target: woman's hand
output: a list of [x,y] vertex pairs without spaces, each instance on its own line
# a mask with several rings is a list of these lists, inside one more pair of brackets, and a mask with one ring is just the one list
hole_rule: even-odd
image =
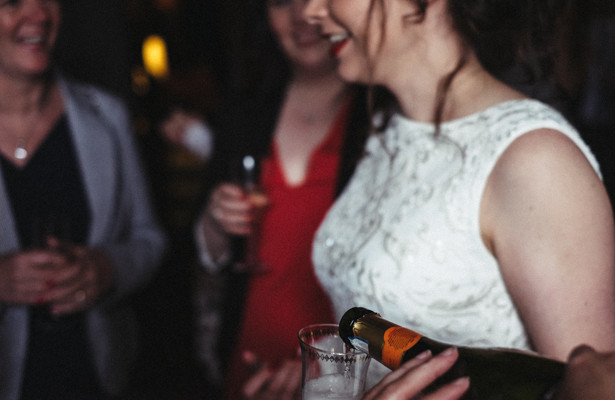
[[44,302],[49,304],[50,312],[54,314],[64,314],[76,312],[87,308],[97,301],[101,295],[111,288],[114,278],[113,267],[106,254],[97,249],[75,245],[54,239],[50,239],[48,244],[50,248],[65,256],[63,262],[55,263],[54,268],[55,273],[52,281],[44,295]]
[[212,154],[214,145],[213,133],[202,118],[198,115],[180,110],[174,110],[168,118],[161,124],[160,129],[164,137],[174,145],[182,147],[196,155],[204,161],[209,159]]
[[261,193],[249,193],[243,190],[240,186],[230,183],[223,183],[213,191],[205,213],[227,234],[234,235],[250,235],[255,225],[261,218],[268,204],[267,198]]
[[615,352],[603,353],[597,353],[593,348],[586,346],[581,346],[574,349],[570,354],[566,371],[563,382],[558,395],[558,400],[602,400],[615,399]]
[[271,369],[266,363],[262,363],[253,353],[247,352],[244,355],[244,360],[254,372],[250,379],[246,382],[242,390],[242,396],[247,400],[301,400],[301,388],[302,364],[300,359],[291,359],[287,360],[276,370]]
[[53,284],[55,277],[56,266],[64,264],[67,262],[66,256],[56,251],[45,249],[36,249],[4,255],[0,258],[0,301],[11,304],[42,305],[45,301],[46,293]]
[[425,352],[405,363],[398,369],[390,373],[364,396],[363,400],[408,400],[420,396],[420,400],[450,400],[459,399],[469,387],[469,380],[465,378],[460,378],[425,396],[420,393],[435,380],[449,370],[458,358],[458,353],[455,348],[451,348],[433,357],[430,352]]
[[266,195],[260,192],[249,193],[242,189],[239,185],[231,183],[222,183],[214,189],[210,195],[209,199],[200,216],[197,223],[196,241],[198,246],[202,249],[206,247],[206,251],[212,259],[218,262],[224,255],[229,253],[230,239],[231,235],[245,236],[250,235],[262,218],[269,204]]
[[184,139],[188,128],[191,124],[200,122],[202,120],[197,116],[178,109],[173,111],[167,119],[162,122],[160,129],[164,137],[170,142],[178,146],[184,146]]
[[112,286],[113,280],[113,269],[110,262],[104,253],[98,250],[63,242],[50,237],[47,241],[47,248],[20,252],[0,257],[0,300],[5,303],[35,305],[48,304],[52,314],[63,314],[70,313],[84,309],[93,304],[100,296]]

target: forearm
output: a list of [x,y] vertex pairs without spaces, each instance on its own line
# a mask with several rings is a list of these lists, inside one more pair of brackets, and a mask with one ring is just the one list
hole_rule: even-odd
[[195,240],[201,263],[209,272],[215,272],[221,269],[221,267],[229,261],[230,257],[230,242],[229,237],[213,219],[206,208],[197,221],[194,227]]

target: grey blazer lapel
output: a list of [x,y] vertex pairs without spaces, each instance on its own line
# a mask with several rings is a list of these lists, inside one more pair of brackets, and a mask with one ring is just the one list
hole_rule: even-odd
[[119,183],[118,167],[120,160],[117,148],[117,138],[112,125],[107,121],[114,116],[103,115],[102,108],[99,103],[100,99],[96,96],[96,92],[85,87],[72,86],[65,81],[60,80],[60,85],[65,103],[65,107],[70,128],[88,197],[91,206],[92,218],[91,230],[88,240],[90,244],[95,244],[112,228],[113,216],[117,211],[114,207],[117,203],[113,197],[117,192],[113,187]]
[[[4,180],[0,178],[0,253],[8,252],[8,251],[16,249],[19,245],[17,237],[17,232],[15,228],[14,218],[13,217],[11,207],[8,200],[8,195],[4,184]],[[0,177],[2,173],[0,169]]]

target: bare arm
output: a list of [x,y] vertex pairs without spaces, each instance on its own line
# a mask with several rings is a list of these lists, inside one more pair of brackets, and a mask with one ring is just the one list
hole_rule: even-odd
[[497,259],[506,284],[537,351],[564,360],[572,349],[582,343],[587,343],[601,351],[615,349],[615,264],[613,217],[609,200],[602,183],[582,153],[571,140],[562,134],[551,130],[538,130],[524,135],[515,141],[500,158],[488,181],[481,207],[481,228],[485,242]]

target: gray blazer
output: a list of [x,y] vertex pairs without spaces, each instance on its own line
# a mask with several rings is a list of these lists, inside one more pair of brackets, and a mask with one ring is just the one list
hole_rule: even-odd
[[[163,255],[166,239],[153,215],[142,170],[130,127],[127,109],[119,99],[94,87],[77,83],[59,76],[59,81],[69,124],[92,213],[92,218],[88,241],[89,245],[102,249],[111,257],[115,270],[115,288],[88,312],[87,329],[96,369],[103,387],[111,394],[117,394],[127,383],[129,369],[137,354],[137,325],[131,309],[129,296],[144,285],[153,275]],[[0,400],[18,400],[28,340],[28,307],[0,303]],[[19,247],[16,230],[2,175],[0,170],[0,255],[16,251]]]

